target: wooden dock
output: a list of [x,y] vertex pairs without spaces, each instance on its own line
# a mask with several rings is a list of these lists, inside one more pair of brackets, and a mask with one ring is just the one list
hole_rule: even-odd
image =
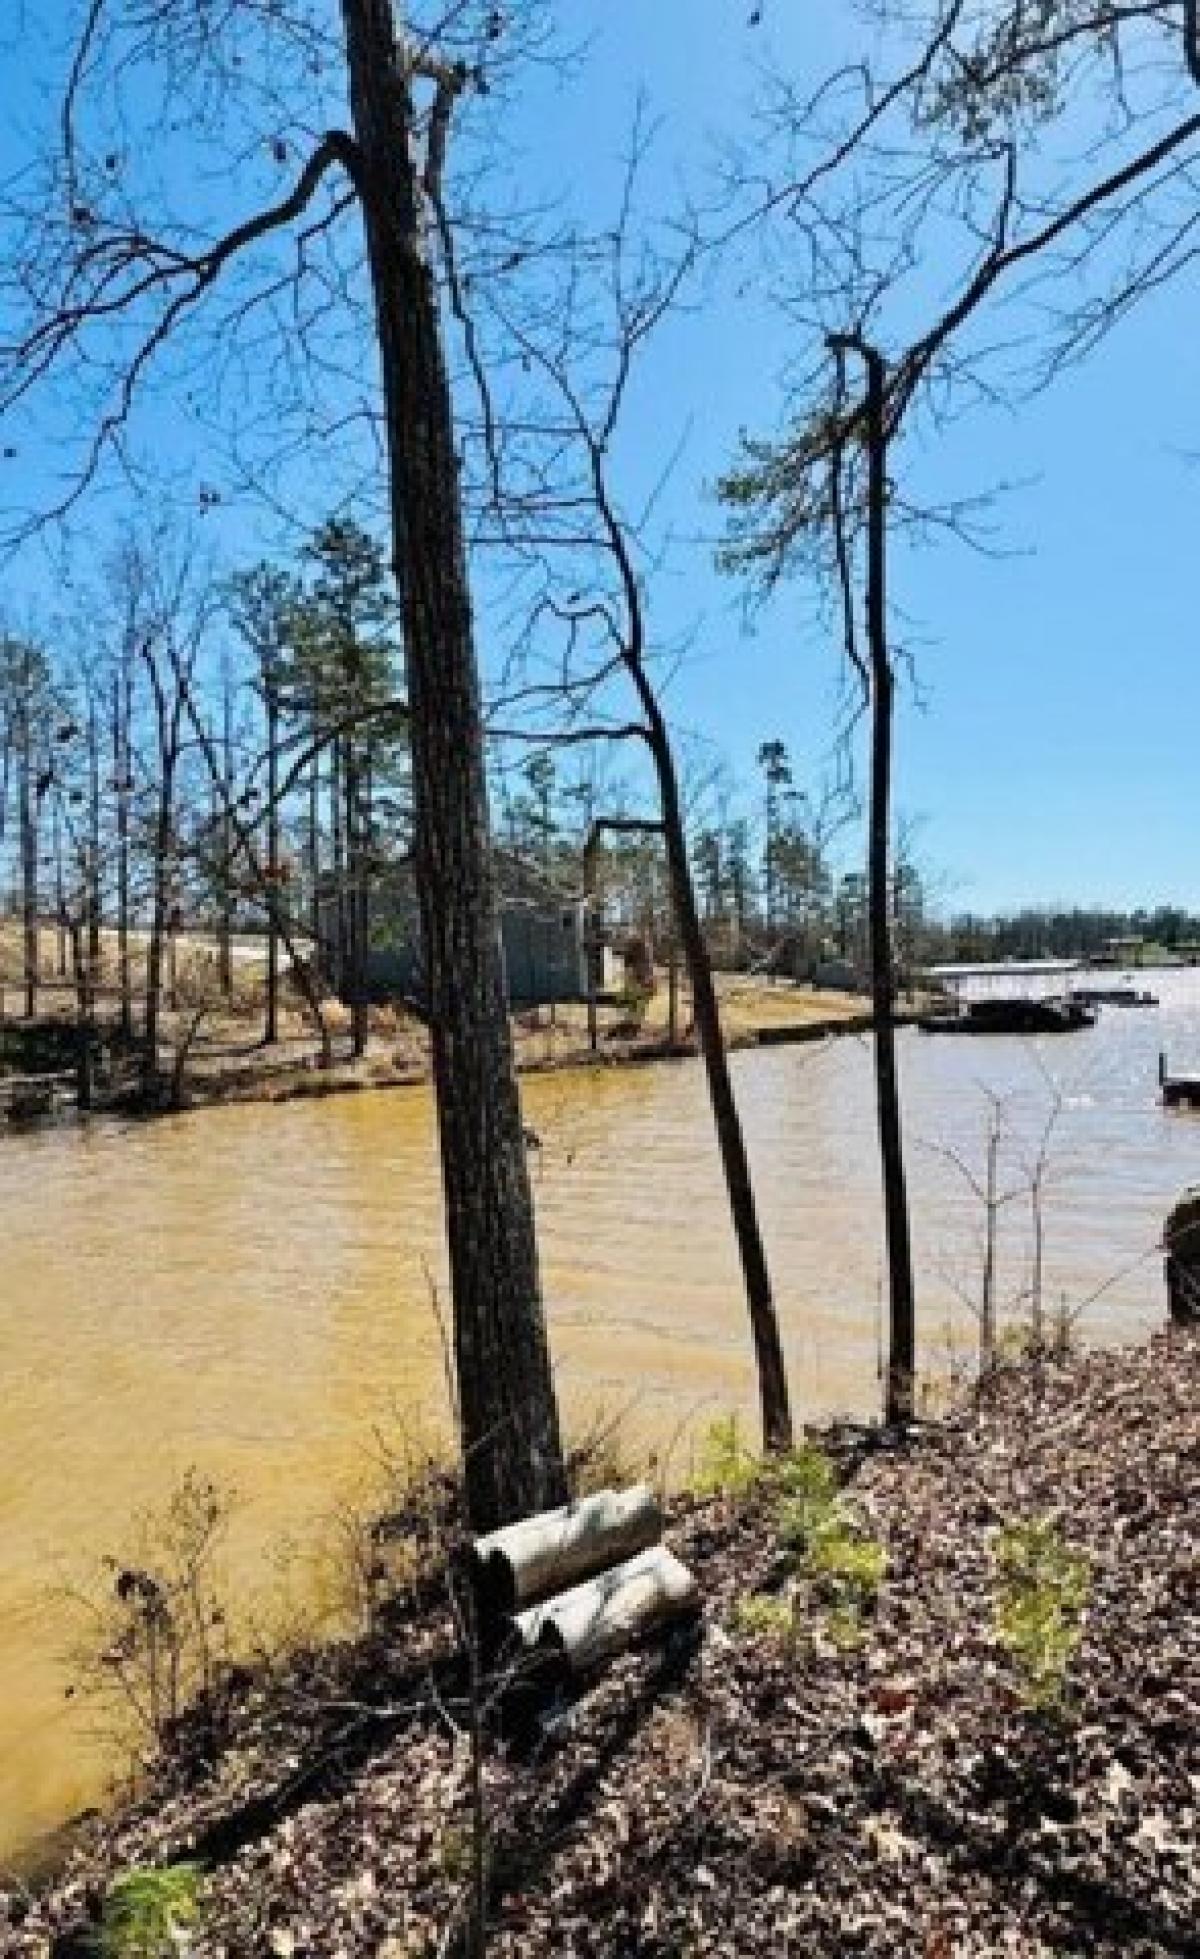
[[1170,1108],[1200,1108],[1200,1074],[1176,1074],[1169,1071],[1166,1054],[1160,1054],[1159,1065],[1159,1079],[1161,1099],[1164,1106]]

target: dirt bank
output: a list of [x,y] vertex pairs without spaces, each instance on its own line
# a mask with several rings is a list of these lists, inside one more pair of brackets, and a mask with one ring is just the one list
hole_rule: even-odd
[[[255,1038],[253,1018],[224,1011],[207,1016],[199,1030],[191,1029],[187,1012],[165,1012],[160,1095],[151,1108],[145,1108],[132,1063],[124,1086],[97,1086],[95,1108],[130,1114],[152,1114],[238,1102],[276,1102],[419,1085],[431,1076],[427,1033],[416,1018],[402,1009],[374,1009],[367,1053],[356,1059],[350,1053],[346,1010],[331,1002],[328,1011],[333,1049],[332,1060],[323,1061],[318,1041],[303,1029],[300,1015],[292,1008],[284,1016],[287,1033],[268,1047]],[[636,1023],[610,1005],[600,1009],[597,1047],[589,1045],[586,1009],[577,1004],[523,1011],[513,1016],[513,1037],[518,1070],[526,1074],[588,1066],[630,1066],[686,1056],[697,1052],[686,995],[680,1000],[674,1041],[668,1025],[665,989],[660,988]],[[772,985],[729,976],[720,985],[723,1026],[730,1048],[865,1032],[871,1024],[860,996],[784,984]],[[72,1071],[62,1068],[47,1087],[45,1114],[70,1112],[74,1090]],[[0,1111],[43,1078],[12,1073],[0,1086]],[[174,1041],[189,1041],[187,1059],[176,1088]]]

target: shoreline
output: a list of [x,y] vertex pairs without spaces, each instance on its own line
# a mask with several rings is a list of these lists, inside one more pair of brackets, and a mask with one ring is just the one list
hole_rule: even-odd
[[[202,1056],[200,1069],[188,1078],[179,1105],[163,1102],[148,1106],[132,1091],[120,1091],[81,1116],[72,1103],[30,1116],[10,1115],[7,1129],[14,1137],[30,1129],[97,1118],[144,1122],[228,1106],[264,1106],[347,1095],[428,1087],[432,1073],[427,1059],[396,1065],[379,1049],[360,1058],[336,1057],[324,1067],[316,1050],[290,1060],[263,1047],[261,1065],[210,1066]],[[518,1077],[612,1068],[633,1068],[700,1058],[700,1047],[692,1035],[673,1042],[656,1027],[644,1035],[603,1039],[594,1051],[584,1040],[543,1055],[529,1052],[544,1030],[528,1030],[514,1041]],[[807,1018],[767,1020],[734,1026],[726,1032],[726,1047],[730,1053],[770,1047],[815,1044],[835,1037],[867,1035],[874,1027],[874,1016],[847,998],[845,1010]],[[13,1072],[2,1079],[19,1090],[31,1089],[58,1077]],[[917,1015],[904,1009],[893,1016],[896,1027],[913,1025]]]
[[[816,1432],[860,1529],[886,1556],[881,1586],[849,1642],[827,1631],[821,1594],[782,1553],[774,1483],[751,1470],[667,1505],[667,1536],[696,1572],[705,1598],[702,1637],[631,1650],[569,1696],[570,1715],[533,1754],[486,1748],[483,1781],[494,1830],[490,1949],[503,1959],[611,1959],[661,1949],[645,1932],[649,1907],[664,1951],[699,1936],[700,1950],[777,1953],[785,1922],[798,1950],[840,1955],[846,1923],[862,1925],[867,1953],[1026,1951],[1154,1956],[1188,1950],[1200,1896],[1200,1734],[1191,1693],[1200,1658],[1194,1470],[1200,1457],[1200,1335],[1168,1330],[1138,1346],[1006,1367],[982,1396],[905,1436],[832,1425]],[[213,1754],[186,1722],[133,1803],[82,1819],[56,1840],[67,1861],[33,1892],[0,1891],[0,1945],[17,1959],[65,1959],[93,1934],[108,1885],[122,1870],[186,1858],[204,1867],[197,1954],[345,1953],[347,1959],[425,1952],[463,1910],[463,1842],[471,1814],[458,1746],[422,1685],[435,1678],[453,1706],[455,1636],[436,1555],[369,1632],[254,1668],[233,1687],[226,1734]],[[1004,1641],[996,1546],[1007,1531],[1047,1517],[1086,1572],[1086,1601],[1055,1698],[1036,1695]]]

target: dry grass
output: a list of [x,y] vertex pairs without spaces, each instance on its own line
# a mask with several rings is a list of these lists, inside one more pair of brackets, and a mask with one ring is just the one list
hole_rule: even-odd
[[[868,1010],[866,997],[842,991],[820,990],[790,981],[771,982],[735,974],[717,975],[717,988],[724,1033],[728,1041],[745,1041],[762,1028],[801,1026],[852,1019]],[[660,973],[658,987],[649,1004],[646,1017],[647,1029],[665,1033],[668,1018],[669,998],[666,974]],[[680,985],[679,1020],[681,1031],[687,1029],[691,1019],[690,990]]]

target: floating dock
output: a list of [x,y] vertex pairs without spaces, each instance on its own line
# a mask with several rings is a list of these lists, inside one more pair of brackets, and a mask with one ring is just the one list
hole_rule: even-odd
[[1170,1108],[1200,1108],[1200,1074],[1175,1074],[1169,1071],[1166,1054],[1159,1054],[1159,1079],[1161,1099],[1164,1106]]
[[1147,990],[1124,985],[1113,987],[1082,987],[1072,988],[1068,997],[1073,1001],[1091,1007],[1148,1008],[1159,1006],[1159,998]]
[[917,1023],[923,1032],[935,1034],[972,1035],[1026,1035],[1066,1033],[1093,1026],[1096,1018],[1095,1011],[1078,1002],[1017,997],[1008,999],[992,998],[961,1003],[957,1008],[921,1016]]
[[926,1033],[961,1035],[1032,1035],[1071,1032],[1094,1025],[1097,1012],[1084,1001],[1072,997],[1071,982],[1081,969],[1079,960],[1041,959],[942,964],[929,967],[924,977],[941,994],[951,996],[945,1005],[919,1017],[917,1024]]

